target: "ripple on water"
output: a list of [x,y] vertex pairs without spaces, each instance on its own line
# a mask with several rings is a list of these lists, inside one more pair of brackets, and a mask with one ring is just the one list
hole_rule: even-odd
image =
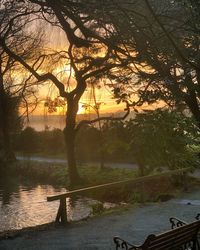
[[[61,193],[66,192],[66,188],[55,188],[50,185],[38,185],[32,186],[18,185],[6,187],[0,186],[0,231],[3,231],[13,229],[20,229],[26,227],[33,226],[50,222],[54,220],[56,215],[59,204],[59,201],[51,202],[46,202],[46,197],[57,193]],[[69,220],[79,220],[89,216],[91,212],[91,205],[96,201],[86,198],[81,198],[74,200],[67,198],[67,211]]]

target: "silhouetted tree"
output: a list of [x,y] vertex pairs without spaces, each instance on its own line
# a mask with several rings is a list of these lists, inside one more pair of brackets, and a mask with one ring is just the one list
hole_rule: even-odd
[[103,125],[102,131],[104,142],[101,146],[104,150],[106,159],[113,162],[121,161],[126,162],[133,162],[133,155],[131,151],[129,154],[129,146],[131,135],[125,126],[126,122],[122,121],[109,121]]
[[[104,3],[97,1],[92,2],[82,1],[54,1],[50,0],[42,1],[32,0],[30,1],[23,1],[24,6],[29,10],[28,2],[34,3],[32,11],[41,11],[40,19],[43,19],[43,24],[46,20],[52,26],[56,26],[60,28],[66,37],[67,49],[59,51],[59,48],[50,58],[45,55],[37,59],[37,63],[30,63],[23,59],[19,54],[14,51],[10,47],[6,38],[1,36],[0,39],[0,45],[3,47],[7,54],[22,64],[39,82],[50,81],[55,84],[59,91],[59,95],[65,99],[67,103],[66,126],[64,130],[70,181],[74,184],[81,181],[76,166],[75,151],[75,139],[78,129],[84,124],[90,124],[100,120],[113,118],[104,117],[98,118],[92,121],[83,121],[77,125],[76,118],[78,110],[78,104],[83,94],[89,85],[97,84],[101,79],[105,79],[108,75],[113,81],[112,86],[115,86],[126,79],[126,71],[124,77],[121,69],[126,67],[130,61],[129,54],[123,46],[116,33],[113,29],[109,19],[109,15],[103,9]],[[62,62],[63,65],[69,65],[70,73],[64,77],[57,76],[55,69],[50,71],[35,67],[45,62],[45,58],[49,60],[47,65],[56,61]],[[129,112],[129,106],[125,94],[121,100],[127,104],[125,118]],[[116,5],[110,4],[109,11]]]
[[1,119],[0,126],[0,150],[1,154],[0,159],[5,162],[15,160],[15,156],[13,152],[12,147],[13,135],[19,132],[22,127],[22,121],[18,111],[20,100],[20,98],[11,96],[10,93],[4,93],[4,88],[3,90],[2,88],[0,96],[1,95],[0,101],[1,101],[0,118]]
[[[16,60],[7,54],[2,46],[0,46],[0,123],[1,145],[1,158],[5,161],[10,161],[15,160],[15,156],[12,147],[12,140],[13,132],[22,125],[21,120],[22,122],[19,112],[19,107],[23,102],[27,112],[29,109],[28,104],[30,104],[31,97],[35,92],[32,86],[30,88],[31,76],[24,73],[20,64],[16,62]],[[26,59],[30,58],[34,50],[39,46],[40,39],[34,39],[33,37],[29,40],[26,33],[26,36],[22,30],[28,20],[30,19],[26,18],[23,23],[18,20],[16,22],[14,17],[17,15],[18,17],[25,16],[24,12],[22,13],[23,6],[15,1],[1,1],[0,6],[0,31],[2,39],[6,39],[11,49],[18,52],[21,57]],[[15,130],[13,129],[15,126]]]
[[92,126],[84,125],[86,126],[82,126],[80,130],[78,132],[76,138],[76,149],[77,159],[78,159],[80,163],[90,162],[95,160],[96,161],[100,159],[99,154],[101,146],[99,139],[99,137],[100,131],[96,128]]
[[120,3],[117,1],[119,10],[118,15],[122,15],[118,21],[114,14],[113,19],[118,31],[119,36],[127,37],[127,47],[137,55],[133,62],[133,77],[137,77],[138,81],[134,86],[137,90],[138,97],[135,101],[135,105],[140,106],[146,103],[150,104],[163,101],[169,105],[182,110],[188,109],[192,113],[200,128],[200,93],[199,89],[200,83],[200,38],[199,17],[200,1],[185,0],[181,1],[155,0],[144,0],[140,1],[136,1]]

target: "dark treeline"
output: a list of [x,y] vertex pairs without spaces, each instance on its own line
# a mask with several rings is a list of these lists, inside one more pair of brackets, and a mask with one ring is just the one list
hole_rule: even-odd
[[[111,161],[115,162],[128,161],[128,162],[133,161],[133,159],[127,150],[123,150],[122,146],[130,142],[123,137],[117,139],[117,134],[124,133],[119,129],[124,127],[121,122],[117,122],[105,125],[102,133],[104,138],[102,146],[99,142],[100,134],[101,133],[98,128],[86,125],[81,128],[77,136],[77,141],[76,152],[79,163],[84,163],[94,161],[100,161],[101,151],[105,152],[104,153],[105,161]],[[51,156],[58,156],[62,157],[65,156],[65,142],[64,140],[63,131],[59,129],[48,130],[42,131],[36,131],[33,127],[28,127],[23,129],[20,133],[16,135],[13,141],[14,147],[16,151],[20,152],[20,154],[32,155]]]
[[[123,162],[138,163],[140,174],[144,175],[156,169],[160,169],[163,167],[170,169],[174,169],[182,167],[198,166],[199,140],[199,134],[193,119],[187,117],[180,113],[175,111],[163,110],[158,109],[153,111],[148,111],[136,114],[136,118],[125,121],[110,121],[103,124],[101,131],[94,126],[84,125],[79,131],[76,140],[76,152],[77,158],[80,164],[95,161],[101,162],[102,154],[105,162]],[[65,141],[63,135],[63,131],[57,129],[38,132],[31,127],[27,127],[18,134],[14,140],[14,147],[16,151],[30,155],[53,156],[57,156],[61,157],[65,156]]]

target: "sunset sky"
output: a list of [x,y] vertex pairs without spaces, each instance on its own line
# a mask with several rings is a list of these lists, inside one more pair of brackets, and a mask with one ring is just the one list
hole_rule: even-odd
[[[115,100],[113,98],[111,90],[107,87],[100,83],[101,88],[95,88],[96,102],[101,103],[100,112],[103,113],[109,112],[123,111],[126,105],[122,104],[117,105]],[[62,50],[67,50],[68,46],[67,40],[64,33],[59,28],[50,26],[49,24],[45,23],[45,34],[46,32],[45,41],[45,49]],[[45,111],[44,104],[47,97],[49,97],[53,99],[59,96],[58,91],[54,84],[46,84],[46,85],[38,87],[39,98],[40,102],[37,107],[33,114],[34,115],[43,115]],[[82,97],[80,101],[79,108],[79,113],[95,112],[93,108],[94,104],[92,88],[89,87]],[[54,75],[64,74],[65,80],[69,74],[69,65],[58,68],[54,69]],[[63,113],[63,109],[58,109],[58,112],[54,112],[53,115]],[[84,107],[81,107],[86,104],[88,104],[88,108],[86,111]],[[73,77],[71,80],[73,86]]]
[[[112,92],[109,88],[100,83],[101,87],[94,90],[90,87],[88,87],[86,92],[83,95],[80,101],[78,114],[82,114],[90,112],[94,114],[94,104],[95,104],[93,96],[93,91],[95,91],[96,101],[98,103],[100,103],[100,114],[107,113],[111,113],[120,112],[124,111],[125,105],[124,103],[117,104],[115,99],[113,99]],[[53,51],[60,50],[67,51],[69,45],[66,36],[60,28],[52,26],[46,22],[40,20],[40,22],[37,21],[32,25],[31,30],[37,29],[38,30],[42,30],[44,33],[44,40],[43,44],[44,50],[48,50]],[[38,115],[49,114],[49,115],[64,114],[66,110],[66,107],[64,111],[62,108],[57,108],[57,112],[54,112],[50,114],[47,111],[47,108],[44,107],[45,101],[48,97],[53,99],[59,97],[58,91],[54,84],[47,84],[43,85],[39,84],[38,89],[38,96],[39,102],[37,107],[31,115]],[[69,66],[66,62],[63,65],[54,67],[53,74],[58,77],[63,74],[65,79],[63,82],[65,84],[67,78],[69,74]],[[154,108],[159,104],[155,104],[154,106],[149,107],[148,105],[144,105],[139,109],[143,108],[145,109]],[[73,75],[70,80],[73,89]],[[87,111],[84,107],[83,107],[86,103],[88,107]],[[138,98],[134,95],[133,98],[135,100]],[[51,65],[48,66],[52,67]]]
[[[97,103],[101,103],[100,106],[100,113],[123,111],[125,107],[125,104],[116,104],[116,102],[112,95],[111,89],[104,87],[103,87],[99,89],[95,88],[96,97],[96,101]],[[52,83],[51,85],[47,86],[48,85],[39,88],[38,93],[39,91],[39,97],[40,101],[36,109],[33,114],[36,115],[43,115],[45,111],[45,109],[44,104],[47,97],[49,97],[53,99],[59,96],[58,92],[56,88]],[[94,105],[93,92],[91,88],[88,88],[86,92],[84,94],[80,101],[79,108],[79,114],[82,113],[87,113],[89,112],[94,113]],[[63,110],[58,108],[58,112],[53,112],[52,115],[64,113],[63,112]],[[85,103],[88,107],[86,110],[85,105]]]

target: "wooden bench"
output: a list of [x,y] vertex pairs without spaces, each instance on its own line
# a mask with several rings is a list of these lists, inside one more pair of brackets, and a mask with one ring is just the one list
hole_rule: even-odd
[[133,245],[127,242],[119,237],[114,237],[114,241],[116,246],[116,250],[120,249],[131,250],[185,250],[200,250],[197,238],[197,235],[200,228],[200,221],[196,221],[191,223],[190,223],[160,234],[156,235],[153,234],[149,235],[143,244],[139,246]]
[[[171,225],[171,229],[173,229],[177,228],[181,226],[183,226],[188,224],[188,222],[181,220],[180,219],[175,217],[171,217],[169,220]],[[200,231],[197,236],[197,249],[200,249],[200,240],[199,242],[200,238]],[[200,220],[200,214],[198,213],[195,217],[196,220]]]
[[[171,217],[169,220],[171,225],[171,229],[174,229],[181,226],[188,224],[188,222],[182,220],[176,217]],[[200,220],[200,213],[198,213],[195,217],[196,220]]]

